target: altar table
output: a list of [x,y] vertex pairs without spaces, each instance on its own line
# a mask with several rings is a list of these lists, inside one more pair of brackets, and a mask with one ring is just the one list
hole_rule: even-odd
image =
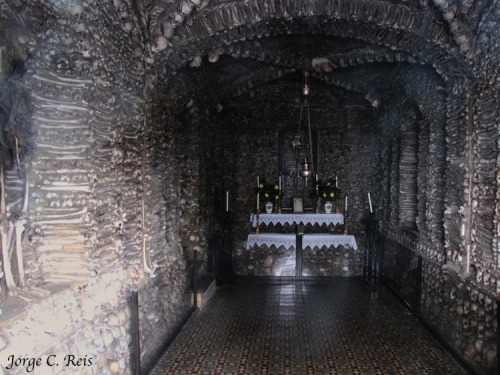
[[[337,247],[341,245],[346,246],[350,246],[353,250],[357,250],[357,244],[353,235],[318,234],[304,234],[302,242],[303,249],[314,249],[315,247],[322,248],[323,246],[330,247]],[[296,244],[296,234],[264,233],[260,234],[249,234],[248,236],[246,248],[248,250],[254,246],[262,246],[264,245],[268,247],[273,246],[277,248],[284,246],[287,250],[292,247],[295,248]]]
[[[259,225],[280,224],[282,225],[287,224],[291,225],[296,224],[313,225],[317,224],[321,226],[322,224],[331,225],[344,224],[344,215],[342,214],[311,213],[289,214],[277,214],[259,214]],[[252,214],[250,219],[253,227],[257,226],[257,214]]]

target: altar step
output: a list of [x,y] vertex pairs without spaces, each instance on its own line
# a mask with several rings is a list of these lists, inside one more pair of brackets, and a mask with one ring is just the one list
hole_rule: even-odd
[[[215,293],[216,289],[216,280],[213,274],[206,274],[199,277],[197,281],[197,290],[196,297],[197,307],[201,309],[201,308],[205,307],[208,302],[212,297]],[[187,304],[194,305],[194,291],[192,286],[185,294],[185,301]]]

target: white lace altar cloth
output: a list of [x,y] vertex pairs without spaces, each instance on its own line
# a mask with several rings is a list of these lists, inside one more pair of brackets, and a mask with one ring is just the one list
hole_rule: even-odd
[[[302,244],[303,249],[310,249],[326,247],[350,246],[353,250],[357,250],[357,244],[353,235],[316,234],[304,234]],[[286,249],[295,248],[296,244],[296,234],[265,233],[248,235],[246,249],[248,250],[255,246],[259,247],[262,246],[268,246],[266,247],[274,246],[277,248],[284,246]]]
[[[331,225],[344,224],[344,215],[342,214],[311,213],[293,214],[271,214],[259,214],[259,225],[280,224],[282,225],[287,224],[291,225],[296,224],[313,225],[317,224],[321,226],[322,224]],[[257,218],[256,214],[251,214],[250,220],[253,227],[257,227]]]

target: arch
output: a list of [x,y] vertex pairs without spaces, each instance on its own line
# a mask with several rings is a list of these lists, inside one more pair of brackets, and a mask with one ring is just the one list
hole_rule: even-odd
[[[264,4],[256,0],[251,3],[233,2],[202,10],[187,22],[179,24],[169,39],[170,45],[159,57],[166,56],[174,70],[196,56],[205,55],[221,47],[233,44],[238,41],[255,39],[289,33],[307,33],[351,38],[375,45],[398,49],[427,63],[438,61],[436,68],[444,75],[453,75],[453,71],[466,69],[464,59],[458,52],[444,27],[436,23],[432,11],[416,13],[405,7],[388,3],[372,3],[366,4],[359,1],[343,2],[327,2],[322,7],[316,3],[303,2],[284,5]],[[153,31],[153,35],[160,31]]]

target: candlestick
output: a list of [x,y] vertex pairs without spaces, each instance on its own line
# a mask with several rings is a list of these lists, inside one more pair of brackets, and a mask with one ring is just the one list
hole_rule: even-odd
[[345,197],[344,215],[344,227],[343,234],[346,235],[348,234],[348,221],[347,198],[347,194]]
[[229,210],[229,190],[227,190],[226,193],[226,212],[230,211]]
[[370,213],[373,213],[372,206],[371,198],[370,193],[370,192],[368,192],[368,196],[369,204]]
[[257,192],[256,209],[258,213],[259,209],[259,192],[258,190],[260,186],[259,181],[259,177],[257,174]]
[[254,233],[259,234],[260,234],[260,230],[259,226],[260,226],[259,220],[259,216],[260,214],[258,209],[257,208],[256,217],[256,232]]

